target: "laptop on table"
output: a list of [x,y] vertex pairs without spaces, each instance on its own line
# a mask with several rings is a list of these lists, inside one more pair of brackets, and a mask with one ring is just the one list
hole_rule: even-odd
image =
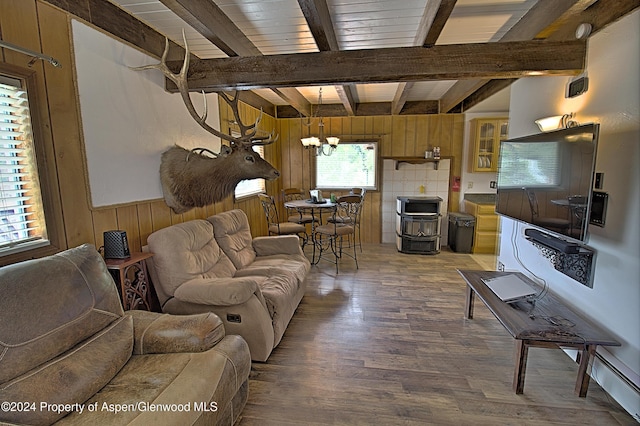
[[489,279],[481,279],[485,284],[490,289],[505,303],[511,303],[527,299],[537,294],[536,290],[515,274],[509,274],[498,277]]

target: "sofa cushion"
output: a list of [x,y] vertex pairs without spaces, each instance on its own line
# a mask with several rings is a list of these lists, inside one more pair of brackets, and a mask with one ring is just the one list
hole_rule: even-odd
[[204,305],[225,306],[239,305],[245,302],[255,293],[260,292],[258,285],[267,279],[265,277],[257,276],[247,276],[249,277],[208,279],[194,279],[186,282],[176,290],[175,294],[176,298],[182,301]]
[[[298,289],[298,284],[289,273],[288,275],[277,275],[269,277],[261,286],[261,290],[266,302],[271,318],[275,318],[279,315],[287,313],[293,313],[298,304],[295,303],[295,307],[291,310],[291,305],[294,303]],[[286,319],[288,323],[289,318]]]
[[252,245],[252,237],[247,216],[242,210],[236,209],[209,217],[207,220],[213,224],[215,238],[220,246],[231,260],[237,269],[242,269],[249,265],[254,261],[256,254]]
[[246,269],[237,272],[237,276],[241,272],[244,274],[262,274],[270,276],[277,274],[292,274],[296,279],[298,284],[302,284],[310,270],[310,263],[304,255],[273,255],[271,256],[257,257],[255,261]]
[[[35,410],[12,412],[0,412],[0,420],[24,424],[51,424],[68,413],[74,405],[86,401],[113,379],[130,358],[133,348],[132,319],[128,315],[120,318],[108,327],[75,347],[71,350],[8,382],[0,384],[0,401],[33,401],[38,405]],[[57,407],[65,405],[70,408],[66,411],[41,408],[41,401]]]
[[[121,303],[113,281],[100,254],[90,245],[85,245],[51,256],[19,263],[0,268],[0,313],[10,327],[0,327],[0,384],[13,379],[57,357],[93,335],[104,329],[123,315]],[[34,307],[38,309],[34,318]]]
[[[81,415],[75,412],[61,420],[57,425],[94,425],[121,424],[154,425],[168,424],[183,425],[204,424],[208,425],[219,424],[232,402],[231,397],[236,394],[248,378],[251,366],[249,350],[245,341],[240,336],[226,336],[217,346],[205,352],[169,354],[135,355],[110,383],[83,405],[99,404],[96,411],[86,411]],[[164,405],[170,409],[154,411],[145,407],[161,407]],[[116,414],[108,407],[119,407],[123,410]],[[172,404],[176,404],[174,410]]]
[[[211,223],[202,219],[196,219],[161,229],[151,234],[148,238],[149,250],[154,253],[153,262],[159,285],[162,289],[166,298],[173,296],[176,289],[185,282],[197,278],[231,278],[235,273],[236,269],[233,264],[221,249],[213,236],[213,227]],[[166,300],[159,300],[163,305]]]

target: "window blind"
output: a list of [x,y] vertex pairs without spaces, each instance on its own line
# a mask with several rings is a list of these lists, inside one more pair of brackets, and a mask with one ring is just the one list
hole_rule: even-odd
[[0,75],[0,253],[35,242],[46,240],[46,231],[35,156],[27,92],[20,80],[8,76]]

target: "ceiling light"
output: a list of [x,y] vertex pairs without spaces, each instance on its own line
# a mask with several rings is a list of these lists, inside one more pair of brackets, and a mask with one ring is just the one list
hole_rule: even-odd
[[[316,156],[324,155],[329,156],[335,151],[340,141],[338,137],[331,136],[324,138],[324,123],[323,118],[320,113],[320,108],[322,104],[322,88],[319,89],[318,103],[318,107],[316,111],[319,121],[318,125],[319,129],[319,137],[309,136],[305,138],[301,138],[301,143],[307,150],[314,146],[316,149]],[[311,122],[310,118],[306,125],[310,126]],[[326,152],[324,147],[328,145],[328,149]]]

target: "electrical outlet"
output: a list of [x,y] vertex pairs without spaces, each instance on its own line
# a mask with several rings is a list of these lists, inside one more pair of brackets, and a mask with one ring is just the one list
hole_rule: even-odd
[[497,182],[495,181],[490,181],[490,188],[494,189],[497,188]]
[[497,270],[499,271],[503,271],[505,270],[505,266],[502,262],[498,261],[497,264]]
[[471,182],[468,182],[468,189],[472,189],[473,187],[473,182],[469,181]]

